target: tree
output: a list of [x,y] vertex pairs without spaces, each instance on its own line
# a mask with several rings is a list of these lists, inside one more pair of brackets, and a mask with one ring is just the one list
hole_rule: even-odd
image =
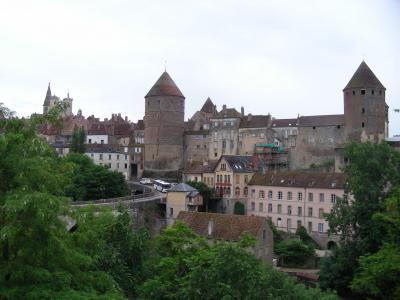
[[217,242],[210,244],[204,239],[195,235],[188,227],[181,222],[177,222],[173,227],[167,229],[157,239],[155,250],[157,254],[151,275],[140,288],[140,296],[145,299],[333,299],[338,299],[334,294],[322,292],[318,289],[307,289],[302,285],[296,284],[294,280],[285,274],[274,270],[257,260],[255,256],[246,250],[249,245],[249,241],[235,243],[229,242]]
[[0,127],[0,186],[0,299],[65,299],[78,298],[119,299],[122,295],[115,281],[105,272],[98,270],[93,263],[94,259],[88,255],[78,246],[74,244],[68,231],[65,218],[72,217],[72,213],[68,205],[68,201],[63,195],[65,187],[69,182],[69,175],[72,170],[69,164],[58,158],[45,142],[35,134],[32,123],[16,119],[9,119],[1,122]]
[[359,271],[354,278],[351,285],[352,289],[359,293],[365,293],[370,297],[385,299],[395,299],[400,298],[400,283],[398,279],[400,278],[400,188],[397,188],[389,198],[385,202],[385,211],[381,213],[376,213],[373,217],[374,221],[381,223],[386,229],[387,234],[383,237],[385,243],[375,254],[364,255],[359,258],[359,262],[360,266]]
[[71,144],[71,152],[84,154],[86,150],[86,135],[85,131],[83,127],[75,127],[73,132]]
[[[320,276],[320,283],[323,288],[336,288],[340,294],[351,294],[350,286],[351,282],[358,272],[360,267],[358,259],[363,256],[375,253],[383,246],[388,231],[382,222],[378,222],[374,215],[383,211],[383,204],[385,200],[395,187],[400,186],[400,153],[394,150],[386,143],[374,144],[368,142],[361,144],[349,144],[345,150],[345,155],[349,162],[345,169],[347,178],[346,193],[352,196],[351,202],[346,197],[337,200],[332,213],[327,216],[331,233],[341,234],[340,247],[334,251],[332,256],[322,262]],[[352,289],[356,292],[362,293],[361,289]]]
[[65,194],[76,201],[86,201],[99,199],[119,197],[127,195],[128,189],[124,176],[120,173],[116,171],[112,171],[104,167],[96,165],[90,158],[85,155],[76,153],[70,153],[64,160],[71,165],[73,171],[71,177],[72,181],[70,185],[67,186]]
[[245,213],[245,207],[243,203],[238,201],[236,201],[234,205],[234,214],[239,215],[244,215]]
[[275,253],[280,256],[283,260],[285,264],[292,265],[299,265],[304,264],[307,258],[311,257],[315,254],[315,250],[313,244],[307,244],[301,240],[292,239],[288,240],[281,241],[275,248]]
[[204,203],[205,203],[205,210],[208,211],[208,204],[210,200],[214,193],[213,189],[207,186],[205,183],[201,182],[192,181],[188,181],[187,184],[193,187],[198,190],[201,195],[202,195]]

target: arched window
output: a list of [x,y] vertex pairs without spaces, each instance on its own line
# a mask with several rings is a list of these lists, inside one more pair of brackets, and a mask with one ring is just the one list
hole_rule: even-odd
[[235,194],[236,196],[240,196],[240,189],[241,188],[237,187],[235,189]]
[[248,194],[248,187],[245,187],[244,190],[243,194],[244,192],[244,196],[247,196]]

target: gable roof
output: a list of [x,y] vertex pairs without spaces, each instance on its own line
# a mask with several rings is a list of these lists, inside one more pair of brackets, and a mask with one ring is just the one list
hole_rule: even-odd
[[[238,241],[245,232],[257,237],[260,231],[264,228],[266,221],[266,217],[223,214],[199,212],[194,212],[180,211],[176,219],[184,221],[196,234],[201,236],[219,240],[234,241]],[[212,231],[210,236],[208,233],[208,228],[210,220],[212,223]]]
[[209,160],[207,165],[205,165],[201,162],[194,162],[188,165],[185,170],[184,173],[187,174],[195,174],[212,173],[218,161],[219,160]]
[[213,114],[215,112],[215,108],[214,104],[210,98],[209,96],[203,105],[200,111],[205,112],[203,113],[208,113]]
[[239,118],[243,117],[241,115],[236,109],[232,108],[224,108],[214,116],[213,115],[212,119],[231,118]]
[[107,132],[105,124],[101,123],[93,124],[92,124],[88,131],[88,135],[107,135]]
[[340,115],[326,115],[306,116],[301,116],[299,119],[299,127],[321,126],[331,126],[344,125],[344,115],[342,114]]
[[286,172],[271,172],[264,174],[258,173],[254,174],[248,185],[267,186],[295,187],[319,188],[334,189],[344,189],[346,178],[343,173],[309,173],[298,171],[288,171]]
[[240,123],[239,128],[260,128],[267,127],[269,123],[270,117],[269,115],[251,115],[249,114],[248,116],[245,116],[241,119]]
[[219,162],[224,158],[229,165],[233,173],[250,173],[254,172],[252,162],[252,156],[232,155],[223,155],[215,166],[214,169],[218,166]]
[[385,88],[366,63],[363,60],[362,62],[348,83],[344,89],[345,90],[351,88],[357,88],[376,87],[385,89]]
[[180,97],[185,98],[175,83],[167,72],[164,72],[150,90],[145,97],[145,98],[153,96],[176,96]]

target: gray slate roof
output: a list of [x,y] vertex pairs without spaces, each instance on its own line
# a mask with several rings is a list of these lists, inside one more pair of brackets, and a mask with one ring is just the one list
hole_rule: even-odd
[[189,185],[185,183],[180,183],[174,186],[170,189],[169,188],[169,192],[198,192],[197,189],[196,189]]
[[344,125],[344,116],[343,114],[341,115],[326,115],[306,116],[301,116],[299,119],[299,126],[301,127],[322,126],[331,126]]

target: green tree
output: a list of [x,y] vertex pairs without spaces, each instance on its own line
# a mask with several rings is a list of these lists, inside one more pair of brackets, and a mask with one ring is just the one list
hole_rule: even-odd
[[73,132],[71,144],[71,152],[84,154],[86,150],[86,135],[85,131],[83,127],[75,127]]
[[[375,253],[382,247],[388,231],[382,223],[373,218],[374,214],[382,212],[384,202],[395,186],[400,186],[400,153],[391,148],[387,143],[374,144],[369,142],[361,144],[351,144],[346,147],[345,154],[349,162],[345,169],[345,173],[347,177],[346,191],[352,198],[351,203],[346,197],[338,200],[331,214],[327,217],[331,233],[341,234],[340,247],[334,251],[332,256],[324,261],[321,266],[320,279],[321,286],[325,288],[335,288],[343,295],[351,293],[350,286],[351,282],[359,271],[358,259],[362,256]],[[360,293],[362,290],[353,290]]]
[[202,195],[205,206],[205,211],[208,211],[209,203],[210,200],[214,194],[214,192],[212,188],[208,187],[205,183],[201,182],[192,181],[188,181],[187,184],[197,189],[201,195]]
[[77,201],[84,201],[125,196],[129,192],[124,176],[120,173],[116,171],[112,171],[104,167],[94,164],[92,160],[84,154],[70,153],[64,160],[74,168],[71,177],[71,184],[67,186],[65,194]]
[[236,201],[234,205],[234,214],[239,215],[244,215],[245,213],[245,207],[243,203],[238,201]]
[[93,263],[93,258],[89,256],[79,247],[74,244],[68,231],[65,218],[72,216],[67,199],[63,197],[65,187],[69,182],[69,176],[72,170],[71,166],[60,159],[56,155],[41,138],[36,135],[34,129],[36,124],[16,119],[3,119],[0,125],[0,245],[1,252],[0,259],[0,299],[49,299],[94,298],[100,299],[121,298],[122,294],[113,278],[103,271],[99,271]]
[[275,248],[275,253],[281,257],[285,264],[290,265],[300,265],[304,264],[307,258],[311,257],[315,254],[315,250],[313,244],[307,244],[301,240],[291,239],[289,240],[285,240],[279,243]]
[[370,297],[384,299],[396,299],[400,298],[400,284],[399,280],[400,276],[400,188],[397,188],[389,198],[385,202],[385,211],[381,213],[376,213],[373,217],[374,221],[378,222],[384,226],[387,234],[383,237],[385,243],[376,253],[362,256],[359,259],[360,268],[352,283],[352,289],[359,293],[365,293]]
[[151,277],[147,279],[141,287],[140,296],[145,299],[333,299],[338,299],[336,295],[322,292],[318,289],[307,289],[302,285],[296,284],[294,280],[285,274],[274,270],[258,261],[255,256],[248,251],[249,241],[248,236],[245,242],[232,243],[228,242],[217,242],[211,245],[204,239],[197,236],[181,222],[177,222],[174,226],[165,230],[163,234],[158,237],[155,249],[157,255]]

